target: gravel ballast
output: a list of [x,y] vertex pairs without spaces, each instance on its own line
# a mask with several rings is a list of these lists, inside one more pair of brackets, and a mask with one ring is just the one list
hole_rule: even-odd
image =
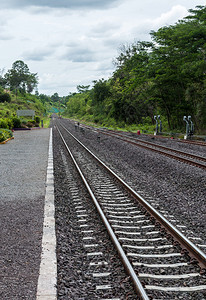
[[[58,277],[57,284],[57,298],[62,300],[71,299],[125,299],[132,300],[138,298],[120,261],[116,251],[96,210],[93,203],[86,190],[81,179],[67,154],[63,152],[66,150],[61,145],[58,133],[54,131],[54,167],[55,189],[56,224],[57,246]],[[100,274],[99,278],[94,276],[94,274]],[[103,277],[101,275],[103,273],[109,274]],[[105,289],[100,289],[105,285]]]
[[[205,170],[180,162],[162,155],[157,154],[153,152],[127,143],[112,137],[87,129],[81,130],[72,122],[64,120],[65,124],[74,135],[78,138],[101,159],[115,171],[123,179],[141,195],[148,201],[153,201],[154,208],[168,212],[168,219],[175,225],[182,226],[186,226],[185,234],[189,237],[194,236],[201,239],[201,244],[206,245],[206,204],[205,200],[206,190],[206,181]],[[166,139],[161,139],[141,136],[138,138],[148,139],[157,143],[169,146],[183,151],[195,153],[204,157],[206,147],[184,144],[174,140]],[[201,248],[204,252],[206,248]],[[197,243],[197,240],[192,241]]]
[[[125,146],[126,143],[120,141],[115,138],[111,138],[96,132],[92,129],[83,129],[79,128],[72,123],[64,122],[67,128],[89,148],[108,165],[130,184],[137,192],[144,196],[148,201],[155,199],[154,206],[163,211],[163,209],[168,212],[168,216],[175,225],[183,224],[185,220],[182,220],[180,211],[179,218],[172,206],[161,206],[161,198],[156,198],[150,194],[151,189],[156,196],[156,190],[154,185],[150,186],[146,181],[148,177],[144,177],[150,175],[147,170],[147,162],[152,164],[152,160],[147,151],[131,145]],[[62,224],[68,223],[72,234],[78,235],[74,214],[71,214],[72,208],[72,198],[69,191],[73,189],[74,184],[66,184],[65,180],[66,176],[62,174],[64,168],[57,156],[55,162],[56,166],[55,173],[57,186],[56,187],[56,209],[62,208],[57,213],[57,220],[60,219],[57,224],[59,238],[58,246],[60,250],[58,261],[59,272],[60,276],[58,283],[61,288],[60,290],[59,299],[67,299],[73,289],[74,295],[81,295],[87,299],[87,296],[81,293],[81,287],[78,292],[73,280],[71,288],[69,282],[75,273],[79,274],[80,276],[76,283],[80,280],[80,285],[84,282],[85,286],[89,284],[88,277],[85,278],[81,270],[76,271],[76,262],[83,258],[83,249],[81,249],[81,237],[79,240],[79,246],[77,240],[71,235],[68,240],[68,232]],[[83,163],[81,167],[87,176],[90,177],[91,181],[95,181],[95,167],[92,169],[89,158],[86,159],[86,153],[81,153],[80,146],[76,146],[76,150],[72,139],[68,138],[69,144],[75,157]],[[166,182],[168,172],[172,171],[178,173],[179,166],[175,168],[175,163],[181,167],[195,168],[175,161],[171,163],[174,169],[167,168],[171,159],[164,160],[160,155],[153,155],[153,160],[163,161],[161,165],[166,174],[163,178]],[[131,174],[141,179],[145,184],[145,189],[141,188],[132,181]],[[140,157],[140,162],[143,155],[145,159],[144,166],[145,172],[138,166],[138,162],[133,163],[136,157]],[[181,299],[192,299],[198,295],[191,294],[186,295],[187,293],[181,295]],[[167,194],[168,190],[167,187],[163,192],[165,203],[170,195]],[[190,230],[186,221],[186,233],[191,234],[191,228]],[[80,187],[75,191],[81,198],[85,198],[79,195]],[[198,230],[193,234],[197,237],[200,236]],[[82,269],[89,270],[83,262],[83,264]],[[72,264],[71,262],[73,255],[77,255]],[[55,152],[58,144],[56,137],[56,147],[54,146]],[[144,271],[147,273],[151,273],[151,269]],[[189,282],[180,282],[183,286]],[[201,293],[196,299],[202,299]],[[62,217],[65,211],[65,221]],[[153,170],[149,170],[152,177]],[[201,284],[198,279],[196,285]],[[197,168],[198,173],[203,171]],[[184,187],[181,193],[184,194]],[[157,188],[161,189],[157,183]],[[183,206],[182,211],[186,211]],[[152,279],[148,281],[152,284]],[[178,205],[180,210],[181,204]],[[167,163],[167,167],[163,165]],[[160,166],[158,170],[162,170]],[[132,157],[129,156],[132,152]],[[139,175],[139,170],[142,173]],[[194,268],[191,265],[191,270]],[[158,182],[153,179],[156,183]]]

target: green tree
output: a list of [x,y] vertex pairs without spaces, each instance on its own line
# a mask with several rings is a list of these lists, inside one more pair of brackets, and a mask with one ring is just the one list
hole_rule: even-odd
[[6,102],[10,103],[8,102],[11,102],[11,97],[9,93],[3,93],[1,94],[0,92],[0,103]]
[[154,81],[154,90],[155,96],[158,100],[158,104],[161,110],[167,117],[170,128],[182,127],[182,116],[188,114],[195,116],[200,102],[201,102],[200,94],[205,94],[199,91],[204,90],[204,85],[206,70],[206,61],[205,57],[206,45],[206,12],[205,7],[198,7],[198,10],[189,10],[193,14],[175,24],[176,25],[161,28],[156,32],[152,32],[151,35],[155,45],[152,55],[152,66]]
[[90,85],[85,86],[83,85],[78,85],[77,88],[78,93],[83,93],[88,92]]
[[137,122],[140,123],[143,117],[150,116],[153,120],[153,100],[151,94],[152,84],[151,80],[149,76],[149,69],[150,53],[152,44],[147,42],[138,42],[131,45],[122,47],[120,55],[117,58],[115,62],[117,69],[114,73],[112,80],[112,96],[114,109],[113,114],[116,120],[123,121],[127,123],[133,123]]
[[58,102],[60,98],[57,92],[55,93],[51,96],[51,100],[54,102]]
[[93,102],[94,104],[98,104],[103,103],[104,100],[109,97],[111,93],[110,92],[110,87],[107,80],[105,80],[102,78],[103,79],[93,81],[94,84],[92,92],[92,96]]
[[6,84],[6,81],[4,77],[3,78],[4,69],[0,69],[0,87],[5,88]]
[[9,86],[11,90],[13,90],[17,89],[24,92],[26,91],[30,93],[37,86],[38,82],[38,80],[37,73],[30,73],[28,66],[23,61],[19,60],[15,62],[14,62],[12,66],[12,69],[8,70],[4,77],[7,86]]

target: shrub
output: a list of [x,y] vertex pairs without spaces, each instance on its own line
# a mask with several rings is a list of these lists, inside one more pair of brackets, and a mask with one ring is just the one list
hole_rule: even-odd
[[13,123],[12,119],[8,118],[6,120],[8,127],[8,129],[12,129],[13,127]]
[[9,93],[2,93],[4,94],[0,94],[0,103],[7,102],[11,102],[11,97]]
[[35,122],[39,124],[40,122],[40,117],[39,116],[35,116]]
[[14,129],[15,128],[20,128],[21,126],[21,120],[17,117],[13,117],[12,120]]
[[28,126],[26,127],[32,128],[33,127],[33,123],[29,122],[28,121],[26,125]]
[[10,139],[13,135],[12,131],[7,129],[1,129],[0,132],[0,142],[2,142],[8,139],[9,137]]
[[4,142],[2,141],[6,140],[5,135],[2,130],[1,132],[0,130],[0,142]]
[[0,128],[3,128],[8,129],[9,127],[6,119],[0,119]]
[[36,122],[35,120],[27,120],[29,121],[26,123],[30,123],[34,125]]

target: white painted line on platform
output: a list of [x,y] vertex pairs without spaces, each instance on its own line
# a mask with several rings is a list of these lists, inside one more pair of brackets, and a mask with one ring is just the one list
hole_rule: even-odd
[[52,138],[52,128],[50,132],[48,163],[47,171],[46,188],[45,200],[44,215],[43,234],[42,241],[42,249],[40,269],[39,274],[37,291],[37,295],[36,300],[43,300],[47,299],[52,300],[57,300],[57,292],[56,288],[57,280],[57,270],[56,247],[55,220],[54,213],[55,213],[54,202],[54,189],[53,170],[52,165],[53,167],[53,161]]

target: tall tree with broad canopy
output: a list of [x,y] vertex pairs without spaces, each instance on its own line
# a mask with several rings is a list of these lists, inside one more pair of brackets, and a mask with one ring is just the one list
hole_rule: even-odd
[[38,84],[38,80],[37,73],[30,73],[28,66],[23,61],[19,60],[16,60],[12,65],[12,69],[8,70],[4,77],[6,82],[6,85],[12,90],[18,89],[19,90],[24,92],[26,91],[29,93],[31,93],[37,85]]
[[189,10],[190,15],[172,26],[162,27],[156,32],[152,32],[151,35],[155,45],[152,55],[151,65],[153,69],[154,83],[154,95],[159,99],[158,104],[161,110],[167,117],[170,128],[176,128],[181,126],[183,115],[192,115],[195,119],[196,125],[201,125],[199,121],[200,116],[198,112],[200,106],[202,111],[206,111],[205,95],[206,73],[206,7],[199,6],[194,10]]

